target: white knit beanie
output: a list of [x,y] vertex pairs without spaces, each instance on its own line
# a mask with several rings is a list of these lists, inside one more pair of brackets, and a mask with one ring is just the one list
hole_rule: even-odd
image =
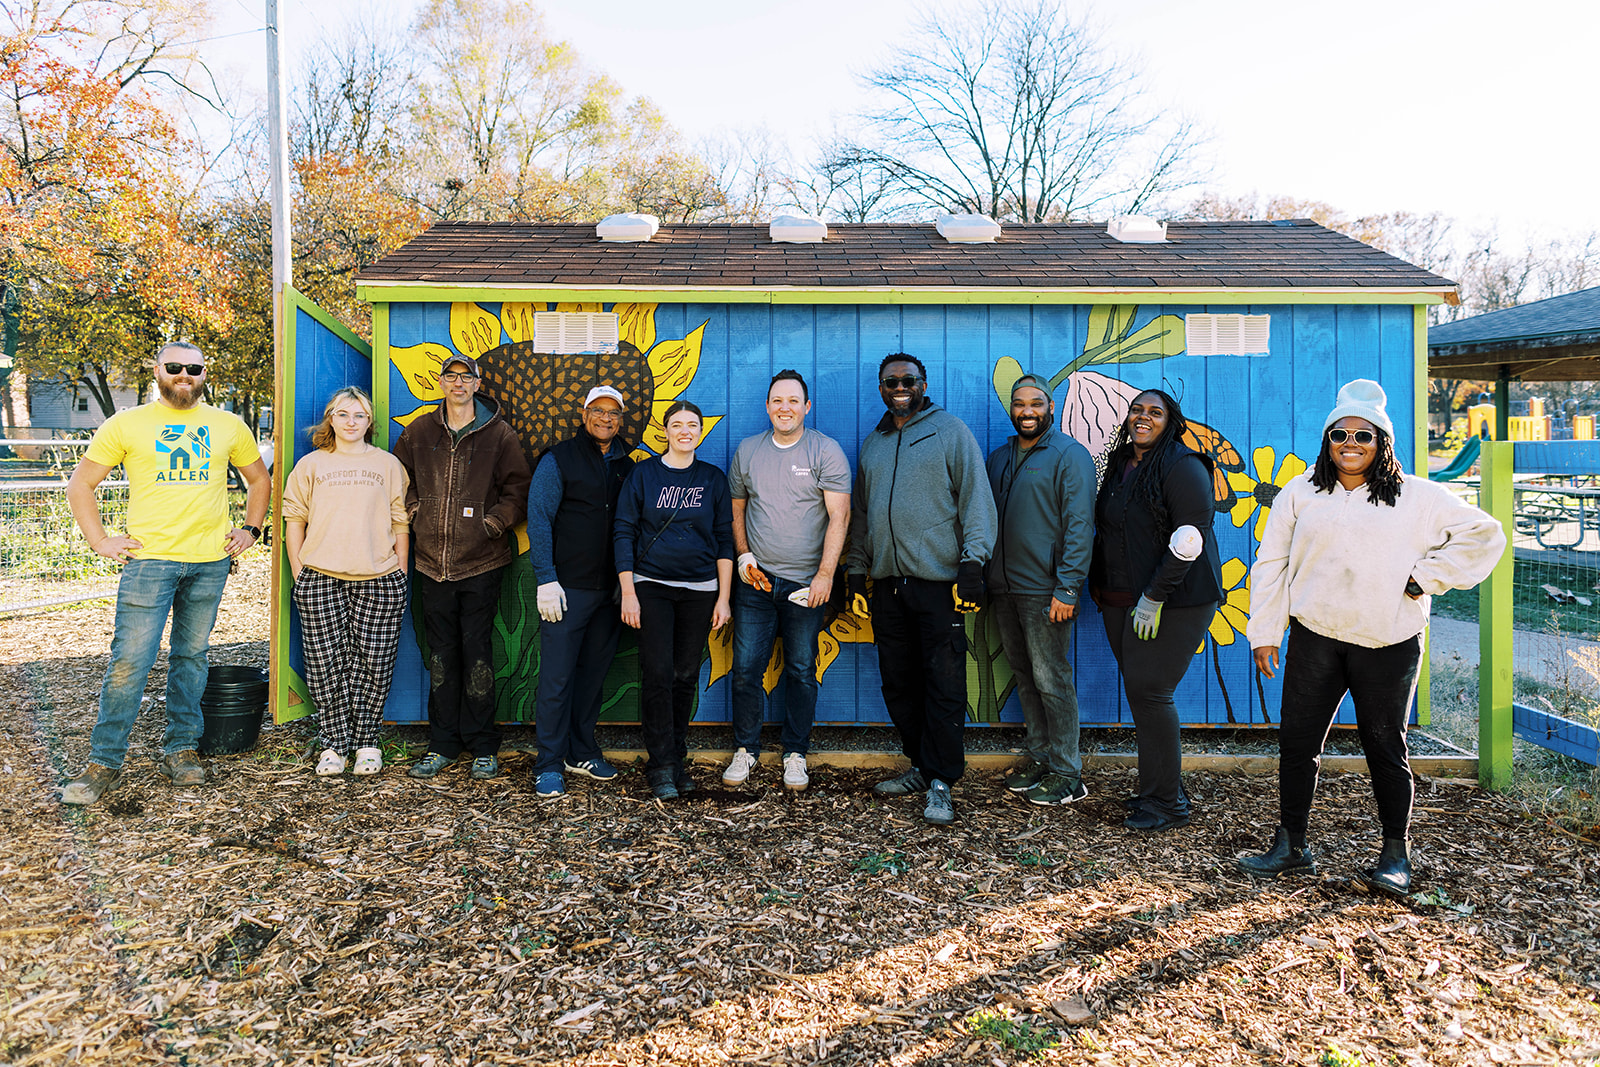
[[1380,384],[1368,379],[1355,379],[1343,386],[1339,391],[1335,406],[1324,422],[1324,433],[1340,419],[1350,416],[1362,418],[1381,430],[1392,440],[1394,436],[1393,426],[1386,412],[1386,395]]

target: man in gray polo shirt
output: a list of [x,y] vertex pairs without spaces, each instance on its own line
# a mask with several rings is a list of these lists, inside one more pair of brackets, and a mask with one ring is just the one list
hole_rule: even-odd
[[785,788],[798,791],[809,785],[806,762],[818,691],[815,667],[820,630],[848,529],[851,481],[849,463],[838,442],[803,423],[811,408],[807,385],[798,371],[781,369],[770,382],[766,408],[773,429],[745,439],[737,449],[729,471],[739,581],[733,593],[732,719],[737,750],[722,779],[730,788],[744,784],[758,760],[763,708],[763,681],[776,636],[782,635],[785,712],[781,737]]

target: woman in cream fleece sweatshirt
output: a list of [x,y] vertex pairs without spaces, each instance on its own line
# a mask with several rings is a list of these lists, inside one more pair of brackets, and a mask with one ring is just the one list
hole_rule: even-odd
[[1325,423],[1320,452],[1313,470],[1290,481],[1274,500],[1251,573],[1252,610],[1246,633],[1260,673],[1273,677],[1285,628],[1289,631],[1280,722],[1280,825],[1268,852],[1238,858],[1240,869],[1262,876],[1316,871],[1306,835],[1322,749],[1342,698],[1350,693],[1382,823],[1383,846],[1376,866],[1364,873],[1369,886],[1398,896],[1409,892],[1412,876],[1407,844],[1413,792],[1405,732],[1433,593],[1474,586],[1486,578],[1506,548],[1506,537],[1498,522],[1436,483],[1403,474],[1396,458],[1384,391],[1377,383],[1360,378],[1343,387]]

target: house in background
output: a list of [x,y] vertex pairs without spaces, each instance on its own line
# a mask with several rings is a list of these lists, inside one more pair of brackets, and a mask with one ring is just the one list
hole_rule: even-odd
[[[976,225],[940,224],[648,226],[632,240],[605,240],[594,225],[440,223],[360,274],[357,292],[373,306],[375,361],[298,299],[289,365],[280,369],[279,427],[312,426],[332,389],[370,373],[382,444],[440,401],[436,373],[453,354],[473,355],[532,457],[574,431],[583,391],[603,380],[628,396],[626,438],[648,453],[665,448],[660,417],[673,399],[693,400],[708,414],[701,456],[725,467],[739,439],[767,428],[763,394],[773,372],[791,366],[807,376],[814,404],[810,424],[839,440],[851,457],[885,411],[875,385],[879,361],[891,351],[916,354],[929,369],[928,396],[966,421],[987,453],[1010,435],[1008,387],[1025,369],[1050,379],[1058,424],[1087,446],[1101,467],[1131,397],[1156,385],[1177,396],[1192,425],[1191,443],[1217,459],[1216,522],[1228,591],[1177,697],[1186,723],[1225,725],[1276,722],[1280,680],[1258,681],[1242,633],[1248,609],[1247,571],[1277,488],[1312,462],[1338,385],[1355,377],[1377,378],[1387,390],[1401,455],[1411,469],[1426,470],[1426,309],[1456,296],[1453,283],[1309,221],[1178,223],[1146,229],[1088,224]],[[869,625],[845,614],[832,619],[821,640],[819,722],[886,722]],[[503,719],[530,717],[539,660],[532,571],[524,561],[508,569],[496,632],[498,691]],[[1076,625],[1074,664],[1085,725],[1129,722],[1116,667],[1092,604]],[[976,723],[1020,720],[1009,670],[985,613],[969,621],[969,718]],[[299,678],[298,626],[283,586],[275,626],[275,710],[283,718],[309,710]],[[406,636],[386,714],[394,722],[425,718],[428,687],[416,639]],[[727,719],[730,653],[724,634],[711,636],[701,676],[698,722]],[[639,676],[632,651],[624,648],[606,681],[607,718],[635,718]],[[292,462],[311,447],[299,432],[278,443]]]
[[[27,407],[26,422],[19,416],[19,424],[40,431],[48,429],[63,430],[94,430],[106,420],[98,402],[83,388],[55,380],[28,378],[26,385]],[[137,392],[129,387],[113,390],[113,400],[117,411],[135,407],[141,402]]]

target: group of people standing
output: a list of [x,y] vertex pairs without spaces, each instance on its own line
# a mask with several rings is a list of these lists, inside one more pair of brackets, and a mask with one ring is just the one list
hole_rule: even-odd
[[[620,433],[629,398],[605,382],[587,392],[578,433],[548,450],[533,470],[470,357],[455,356],[440,369],[441,405],[408,423],[390,454],[374,445],[372,402],[354,386],[336,391],[285,487],[282,512],[309,687],[318,707],[319,775],[378,773],[377,733],[414,571],[429,678],[430,751],[408,774],[429,779],[466,755],[475,779],[499,774],[490,632],[505,571],[517,555],[513,529],[525,516],[541,626],[534,791],[543,798],[563,796],[569,774],[605,781],[618,775],[595,743],[604,680],[624,625],[639,630],[640,714],[649,789],[662,800],[692,792],[686,740],[707,633],[731,624],[734,752],[721,781],[744,786],[759,765],[767,666],[780,639],[785,687],[780,742],[783,786],[806,789],[819,633],[841,577],[847,609],[872,624],[884,699],[910,769],[873,787],[882,796],[921,794],[928,823],[955,821],[951,788],[964,773],[966,618],[987,600],[1013,671],[1025,726],[1025,759],[1004,784],[1032,804],[1067,805],[1085,798],[1070,639],[1084,591],[1098,606],[1137,732],[1140,777],[1124,825],[1148,833],[1188,824],[1175,693],[1223,595],[1211,458],[1185,443],[1188,427],[1177,399],[1156,388],[1135,396],[1113,440],[1102,479],[1086,449],[1058,428],[1048,382],[1026,373],[1010,389],[1011,437],[985,459],[970,428],[927,396],[927,368],[912,355],[892,353],[877,368],[884,416],[861,443],[854,478],[839,442],[806,425],[812,398],[800,372],[780,370],[766,391],[770,429],[741,441],[727,473],[696,456],[705,421],[695,404],[677,400],[663,414],[668,450],[637,462]],[[1253,571],[1249,639],[1259,671],[1274,675],[1287,629],[1280,768],[1281,826],[1265,854],[1239,857],[1240,868],[1263,877],[1316,870],[1306,836],[1320,753],[1341,699],[1351,695],[1383,822],[1383,850],[1368,880],[1390,893],[1409,891],[1408,834],[1412,793],[1405,734],[1432,594],[1481,582],[1505,549],[1499,524],[1441,487],[1400,472],[1381,386],[1361,379],[1346,385],[1326,421],[1315,468],[1290,482],[1273,501]],[[198,402],[205,361],[191,345],[166,345],[156,359],[159,400],[106,422],[68,487],[74,514],[95,552],[125,561],[113,648],[88,767],[62,790],[64,803],[91,804],[117,783],[141,688],[169,610],[175,619],[163,772],[182,785],[205,780],[195,753],[206,644],[230,558],[258,539],[269,496],[265,470],[238,418]],[[180,476],[173,448],[191,438],[240,466],[249,489],[246,526],[226,530],[225,480]],[[134,487],[128,536],[107,536],[96,511],[94,488],[120,462]]]

